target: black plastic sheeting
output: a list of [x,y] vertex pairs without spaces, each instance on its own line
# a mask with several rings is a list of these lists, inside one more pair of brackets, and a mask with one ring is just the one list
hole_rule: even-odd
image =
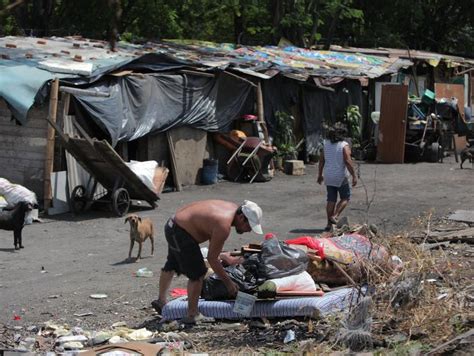
[[252,88],[251,84],[221,72],[214,77],[183,74],[160,74],[156,73],[118,77],[108,77],[88,87],[88,90],[109,93],[109,97],[101,97],[81,95],[75,95],[76,102],[81,108],[82,113],[92,118],[98,126],[107,132],[114,147],[118,141],[129,141],[137,139],[153,132],[159,132],[181,126],[189,126],[211,132],[228,131],[234,119],[238,118]]
[[314,154],[320,147],[323,122],[334,123],[337,117],[345,112],[348,105],[357,105],[362,111],[362,89],[359,80],[344,80],[336,85],[331,86],[331,90],[322,89],[315,86],[302,83],[280,75],[269,80],[263,81],[263,93],[265,113],[265,117],[269,130],[271,136],[276,129],[276,111],[283,111],[289,113],[293,112],[292,108],[297,104],[302,116],[302,122],[305,139],[306,154]]
[[305,86],[303,90],[303,127],[305,135],[306,150],[307,154],[315,154],[320,146],[323,121],[329,124],[335,123],[336,119],[343,115],[349,105],[357,105],[362,111],[362,89],[359,80],[346,80],[333,86],[334,91],[330,91],[322,89]]

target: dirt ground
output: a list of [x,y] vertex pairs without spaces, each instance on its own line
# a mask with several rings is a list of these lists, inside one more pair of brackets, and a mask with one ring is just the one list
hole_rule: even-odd
[[[289,176],[279,173],[268,183],[242,184],[223,181],[215,185],[186,187],[183,191],[162,194],[159,207],[154,210],[134,208],[140,216],[152,218],[157,230],[155,256],[151,257],[149,241],[144,244],[143,259],[137,263],[130,263],[126,260],[129,244],[129,225],[106,210],[94,210],[77,217],[67,214],[50,218],[26,227],[23,232],[24,250],[14,251],[12,233],[0,229],[0,330],[6,326],[23,326],[23,331],[49,320],[56,323],[96,330],[109,327],[115,322],[124,321],[131,327],[136,327],[152,316],[151,301],[157,297],[157,285],[159,272],[166,258],[166,245],[162,231],[165,221],[180,206],[189,202],[204,199],[223,199],[239,202],[246,198],[257,202],[264,211],[264,232],[273,232],[281,239],[303,235],[316,235],[325,227],[325,188],[316,184],[317,166],[307,164],[305,176]],[[459,209],[470,210],[474,205],[474,168],[461,170],[452,156],[441,163],[424,163],[396,165],[357,164],[361,180],[353,192],[353,199],[345,213],[351,224],[368,222],[376,224],[382,234],[394,233],[409,230],[412,220],[432,209],[437,218]],[[259,241],[261,237],[251,233],[240,235],[232,233],[224,248],[231,250],[249,242]],[[155,272],[153,278],[136,278],[133,273],[144,266]],[[185,278],[175,279],[173,287],[185,287]],[[106,299],[91,299],[90,294],[107,294]],[[21,320],[14,320],[17,315]]]

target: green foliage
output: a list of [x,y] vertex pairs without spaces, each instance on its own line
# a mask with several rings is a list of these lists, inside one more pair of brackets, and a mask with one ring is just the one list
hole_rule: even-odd
[[255,45],[278,44],[281,38],[285,38],[295,45],[306,47],[331,43],[364,47],[398,47],[474,56],[474,7],[471,0],[428,0],[420,1],[404,0],[382,1],[350,0],[128,0],[48,0],[22,1],[0,0],[0,35],[64,36],[69,35],[80,35],[91,38],[108,39],[115,29],[125,41],[159,40],[167,38],[184,39],[194,39]]
[[346,112],[346,118],[348,126],[349,131],[349,135],[353,141],[353,146],[357,147],[360,145],[361,135],[361,128],[362,116],[357,105],[348,105]]
[[277,148],[277,155],[283,157],[290,157],[295,158],[297,155],[296,140],[293,130],[293,126],[295,120],[293,116],[285,112],[281,111],[277,111],[275,114],[276,118],[276,127],[274,135],[274,139],[273,143]]

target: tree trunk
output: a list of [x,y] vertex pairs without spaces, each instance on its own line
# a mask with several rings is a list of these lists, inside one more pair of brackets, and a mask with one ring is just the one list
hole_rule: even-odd
[[122,14],[122,10],[120,0],[109,0],[109,6],[111,10],[111,21],[109,31],[109,43],[111,51],[116,51],[116,43],[119,37],[119,33],[118,26]]
[[332,42],[335,31],[339,19],[340,13],[341,15],[342,8],[340,7],[336,12],[333,17],[331,23],[326,39],[326,44],[325,42],[324,50],[329,50]]
[[315,0],[312,4],[312,8],[310,9],[312,13],[312,20],[313,24],[310,37],[308,44],[308,48],[316,44],[316,40],[315,37],[317,33],[318,29],[319,15],[318,10],[319,0]]
[[241,4],[239,4],[239,15],[235,10],[234,13],[234,40],[236,44],[240,45],[241,43],[241,38],[244,32],[244,26],[243,9]]
[[283,5],[282,0],[274,0],[271,2],[272,26],[273,29],[272,34],[273,45],[277,45],[280,38],[280,22],[282,17],[283,11]]

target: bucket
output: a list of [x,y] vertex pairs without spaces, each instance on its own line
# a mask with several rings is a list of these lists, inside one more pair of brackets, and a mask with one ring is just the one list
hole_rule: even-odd
[[203,166],[201,174],[201,183],[205,185],[208,185],[217,183],[218,179],[218,161],[213,159],[206,159],[204,160],[203,161]]
[[240,314],[246,317],[249,317],[251,313],[257,298],[255,296],[239,291],[236,298],[233,310],[233,312]]

